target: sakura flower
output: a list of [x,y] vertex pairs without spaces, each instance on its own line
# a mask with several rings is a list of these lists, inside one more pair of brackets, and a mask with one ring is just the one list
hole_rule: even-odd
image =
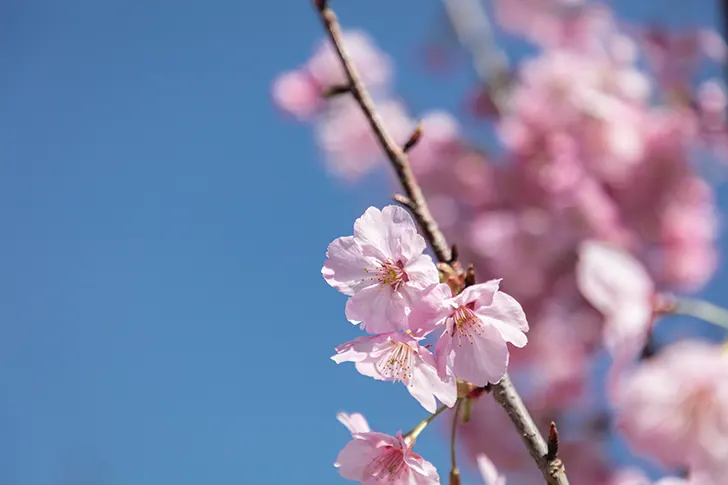
[[654,287],[652,281],[645,268],[634,258],[626,252],[608,244],[596,241],[586,241],[581,246],[579,252],[579,261],[576,268],[577,284],[581,293],[605,318],[603,334],[604,344],[613,357],[621,363],[635,357],[641,350],[646,342],[652,320]]
[[705,474],[719,477],[728,462],[728,357],[719,346],[697,341],[683,341],[670,346],[640,365],[632,375],[622,382],[616,401],[617,425],[635,451],[656,457],[666,466],[686,466],[699,465]]
[[337,348],[337,354],[331,358],[336,362],[353,362],[360,373],[378,380],[384,380],[396,382],[401,381],[413,397],[430,413],[435,413],[437,406],[435,397],[451,408],[455,404],[457,397],[456,381],[450,373],[441,378],[437,371],[434,358],[431,352],[419,344],[420,339],[406,333],[391,332],[374,336],[360,337]]
[[360,433],[369,433],[371,430],[367,421],[363,415],[359,413],[348,414],[348,413],[341,412],[337,414],[337,420],[343,424],[350,432],[353,435]]
[[395,437],[381,433],[371,432],[362,432],[354,435],[354,439],[347,444],[339,454],[335,464],[342,476],[347,479],[360,482],[364,485],[377,485],[385,482],[392,485],[435,485],[440,483],[439,476],[434,466],[417,454],[411,451],[412,442],[403,436],[399,431]]
[[480,386],[500,380],[505,374],[509,358],[509,353],[506,341],[520,348],[526,345],[528,326],[525,315],[519,303],[509,295],[499,291],[500,280],[492,280],[485,283],[468,287],[461,293],[453,298],[448,286],[443,284],[432,287],[424,297],[422,304],[417,307],[413,321],[423,328],[429,324],[444,324],[445,329],[436,346],[436,358],[441,377],[447,375],[447,369],[451,368],[456,377]]
[[408,319],[414,303],[418,301],[424,290],[439,282],[438,271],[430,256],[423,254],[426,246],[424,238],[419,235],[412,217],[402,208],[390,205],[381,210],[371,207],[354,223],[354,235],[337,238],[328,247],[327,258],[322,269],[322,275],[331,286],[350,297],[346,306],[346,318],[354,324],[361,323],[362,329],[374,334],[409,329]]
[[506,485],[506,477],[500,474],[491,460],[484,454],[479,454],[477,457],[477,465],[483,479],[484,485]]

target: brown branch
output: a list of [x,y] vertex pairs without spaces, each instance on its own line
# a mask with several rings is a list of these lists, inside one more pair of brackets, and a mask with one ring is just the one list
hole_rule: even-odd
[[[407,205],[413,213],[440,262],[449,264],[453,262],[451,249],[431,214],[421,189],[413,173],[407,156],[385,129],[372,100],[360,77],[359,73],[343,47],[341,31],[335,13],[327,7],[325,1],[315,0],[322,22],[337,52],[350,85],[350,91],[360,106],[377,138],[388,157],[406,193],[406,197],[399,196],[396,200]],[[568,485],[568,480],[562,465],[546,460],[547,446],[537,427],[507,375],[498,383],[491,386],[496,400],[505,410],[521,435],[524,442],[535,462],[541,471],[548,485]]]
[[420,224],[437,257],[441,261],[449,263],[451,259],[451,253],[450,248],[432,216],[426,203],[420,187],[412,171],[407,157],[404,152],[391,136],[384,128],[382,121],[377,112],[370,94],[364,86],[357,71],[343,47],[340,28],[335,14],[329,7],[319,10],[325,27],[337,51],[349,82],[352,94],[360,106],[378,140],[391,162],[408,198],[412,203],[412,209],[416,218]]

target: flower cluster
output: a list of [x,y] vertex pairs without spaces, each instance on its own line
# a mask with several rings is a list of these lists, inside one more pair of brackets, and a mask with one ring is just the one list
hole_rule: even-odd
[[[534,44],[537,52],[513,67],[503,93],[481,92],[466,99],[484,138],[499,145],[486,151],[464,135],[467,131],[451,114],[436,109],[419,117],[422,137],[406,151],[413,171],[444,236],[457,244],[459,260],[474,264],[475,274],[501,278],[454,291],[442,281],[409,214],[399,207],[371,208],[355,223],[354,234],[331,243],[322,273],[328,283],[349,297],[345,317],[369,334],[337,347],[334,362],[353,362],[360,373],[378,380],[402,382],[427,411],[436,412],[438,400],[448,408],[458,400],[458,380],[480,387],[501,379],[507,366],[536,422],[545,429],[553,418],[568,416],[559,450],[573,482],[594,485],[646,485],[652,482],[639,473],[610,465],[603,444],[616,426],[636,453],[655,458],[666,467],[689,469],[689,478],[659,480],[659,485],[725,485],[728,472],[728,401],[724,395],[726,361],[719,346],[686,342],[654,349],[650,338],[666,310],[664,292],[699,290],[716,271],[718,226],[713,188],[699,175],[699,160],[724,161],[728,152],[727,96],[720,81],[711,78],[694,85],[707,61],[725,62],[727,49],[719,35],[704,28],[675,33],[655,26],[644,28],[619,20],[608,6],[586,0],[494,0],[493,16],[503,30]],[[329,96],[346,80],[331,45],[322,44],[302,68],[277,78],[272,92],[279,108],[311,123],[330,170],[351,182],[379,166],[385,156],[357,104],[349,96]],[[505,429],[507,418],[493,402],[473,395],[467,398],[470,418],[459,423],[457,435],[473,463],[482,468],[491,457],[501,468],[529,482],[535,471],[517,435]],[[401,143],[409,139],[416,123],[392,90],[392,63],[363,32],[349,31],[343,39],[351,61],[356,64],[391,137]],[[410,458],[411,436],[377,437],[351,447],[391,453],[376,466],[370,452],[368,466],[343,476],[363,481],[414,473],[411,483],[433,483],[427,467]],[[594,375],[603,348],[611,360],[606,380],[607,402],[595,397]],[[485,483],[502,483],[505,479],[491,469]],[[525,347],[527,330],[529,346],[511,354],[507,345]],[[385,462],[392,472],[371,471]],[[393,466],[393,455],[409,465]]]
[[[338,363],[353,362],[358,372],[373,379],[403,383],[411,395],[431,414],[437,411],[437,400],[451,408],[458,400],[457,379],[480,387],[499,381],[505,374],[509,359],[508,343],[520,347],[526,346],[528,326],[524,312],[516,300],[499,290],[500,279],[472,285],[455,295],[447,284],[441,283],[438,270],[431,257],[425,254],[426,244],[409,213],[399,206],[388,206],[381,210],[371,207],[354,223],[354,235],[337,238],[329,245],[322,273],[327,283],[349,297],[345,312],[347,320],[369,333],[337,347],[333,360]],[[418,458],[408,459],[411,440],[399,435],[395,438],[377,433],[357,432],[337,460],[343,477],[363,481],[387,473],[393,481],[403,475],[419,473],[418,483],[435,483],[437,475],[430,466],[416,465]],[[437,337],[434,355],[422,341],[432,335]]]

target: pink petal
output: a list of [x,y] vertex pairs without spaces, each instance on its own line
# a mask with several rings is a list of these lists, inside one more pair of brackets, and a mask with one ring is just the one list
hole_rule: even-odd
[[423,290],[439,283],[439,273],[435,264],[429,255],[421,254],[409,260],[405,268],[405,272],[407,273],[409,280],[407,287],[413,286]]
[[468,381],[478,386],[484,386],[488,384],[497,382],[502,378],[506,371],[509,358],[509,353],[506,344],[497,328],[490,325],[483,325],[479,334],[472,334],[472,338],[457,343],[462,344],[451,350],[452,371],[457,378]]
[[343,424],[352,434],[363,433],[367,433],[371,431],[367,421],[363,415],[359,413],[355,413],[349,414],[343,412],[337,413],[337,420]]
[[340,452],[334,465],[338,468],[341,476],[350,480],[361,481],[364,475],[364,470],[371,462],[377,454],[377,450],[376,446],[372,441],[364,439],[354,439],[348,443]]
[[363,246],[372,251],[372,255],[379,256],[383,262],[390,258],[395,263],[405,252],[410,256],[421,253],[425,248],[425,240],[417,234],[415,223],[409,213],[401,207],[391,205],[386,207],[381,211],[374,207],[368,208],[362,216],[354,224],[354,236],[360,241]]
[[475,312],[483,320],[497,329],[503,340],[512,344],[517,347],[524,347],[528,341],[524,332],[528,331],[528,324],[525,315],[521,306],[516,300],[509,295],[499,291],[493,296],[493,303],[489,306],[476,307]]
[[431,353],[423,347],[418,350],[419,360],[412,370],[412,377],[409,382],[407,388],[411,395],[430,413],[434,413],[437,408],[436,398],[449,407],[453,406],[457,399],[457,390],[456,381],[452,375],[443,378],[439,375],[435,366],[435,360]]
[[363,289],[374,284],[371,274],[366,272],[367,268],[377,268],[376,260],[364,255],[362,247],[352,235],[335,239],[328,247],[327,258],[322,269],[322,274],[328,284],[343,293],[350,296]]
[[453,299],[458,306],[474,302],[476,303],[476,307],[481,306],[489,306],[493,301],[494,296],[498,290],[501,279],[494,279],[486,282],[474,285],[466,288],[458,295]]
[[361,328],[369,333],[377,334],[407,329],[408,303],[400,292],[394,291],[391,287],[378,285],[363,289],[352,296],[347,303],[345,312],[348,320],[353,323],[362,323]]
[[445,284],[437,284],[432,286],[419,295],[419,300],[416,300],[409,318],[409,326],[411,330],[421,329],[424,331],[430,331],[443,322],[452,311],[452,305],[450,302],[452,295],[450,288]]

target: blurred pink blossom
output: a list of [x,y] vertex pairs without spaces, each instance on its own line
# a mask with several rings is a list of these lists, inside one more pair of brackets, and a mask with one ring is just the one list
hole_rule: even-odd
[[721,470],[728,459],[728,357],[719,346],[696,341],[683,341],[671,345],[640,365],[633,374],[623,381],[616,396],[617,425],[635,451],[659,459],[665,466],[688,466],[698,465],[708,474]]
[[[345,179],[354,180],[378,167],[382,167],[386,157],[369,123],[354,100],[349,98],[330,101],[328,110],[320,117],[315,127],[316,139],[331,172]],[[384,125],[393,137],[403,143],[409,138],[416,125],[399,102],[392,100],[384,100],[378,104],[378,112]]]
[[605,317],[604,330],[604,344],[615,360],[621,363],[636,358],[646,343],[653,317],[653,302],[655,290],[652,280],[643,265],[628,253],[614,246],[597,241],[586,241],[581,244],[579,252],[579,261],[576,267],[576,277],[580,292]]

